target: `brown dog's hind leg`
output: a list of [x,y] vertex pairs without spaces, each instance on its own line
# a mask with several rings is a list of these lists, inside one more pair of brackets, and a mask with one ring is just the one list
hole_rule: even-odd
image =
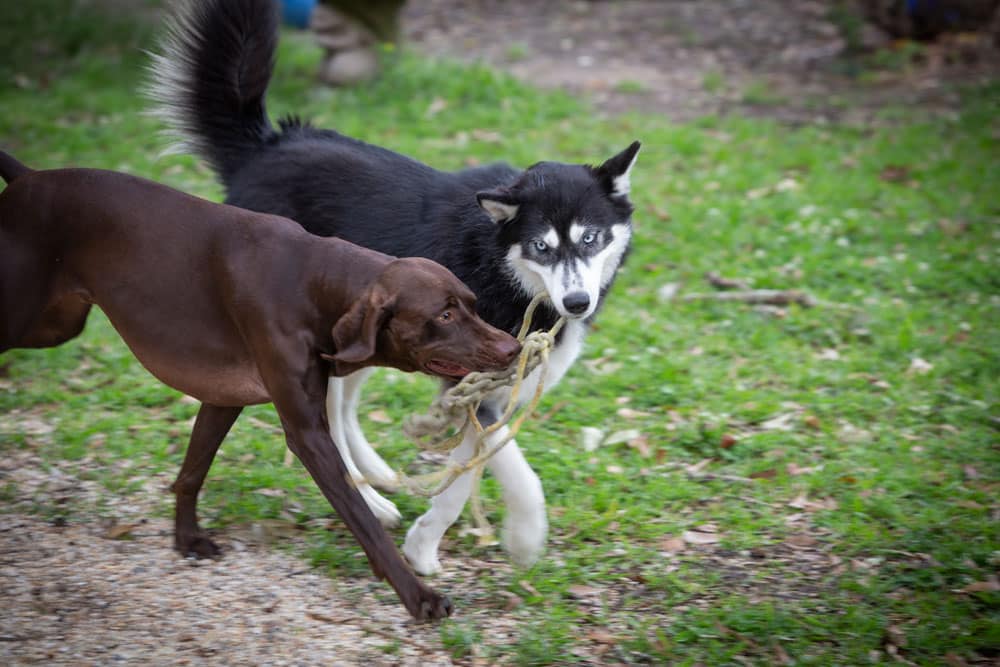
[[224,407],[202,404],[197,416],[183,464],[177,478],[171,487],[176,496],[175,523],[175,548],[183,555],[199,558],[213,558],[221,553],[219,548],[198,525],[196,508],[198,495],[208,471],[219,447],[242,410],[242,407]]

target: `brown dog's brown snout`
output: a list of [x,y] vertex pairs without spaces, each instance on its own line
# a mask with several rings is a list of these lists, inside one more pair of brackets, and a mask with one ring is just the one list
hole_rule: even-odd
[[497,359],[501,362],[503,366],[509,366],[518,356],[522,349],[521,343],[515,338],[506,334],[504,334],[494,345],[496,352]]
[[486,370],[497,370],[507,368],[520,354],[522,347],[521,343],[513,336],[482,321],[479,334],[482,341],[477,354]]

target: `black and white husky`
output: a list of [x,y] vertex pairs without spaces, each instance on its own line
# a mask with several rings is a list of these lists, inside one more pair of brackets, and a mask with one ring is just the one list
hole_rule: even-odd
[[[585,333],[629,249],[631,230],[630,176],[639,148],[638,141],[599,166],[540,162],[522,171],[502,164],[445,173],[397,153],[289,118],[272,127],[265,110],[265,95],[273,67],[279,28],[272,0],[197,0],[187,2],[169,26],[160,54],[153,57],[150,91],[159,114],[180,140],[180,147],[198,154],[212,166],[227,191],[227,204],[290,217],[314,234],[335,236],[396,256],[426,256],[448,267],[476,293],[478,313],[494,326],[516,333],[529,300],[544,289],[552,298],[539,308],[532,326],[549,328],[560,315],[569,318],[552,353],[547,386],[555,385],[579,355]],[[489,466],[501,485],[507,512],[502,543],[517,563],[535,562],[544,547],[547,525],[542,484],[513,442],[494,457]],[[327,406],[332,437],[350,470],[382,488],[394,488],[395,474],[367,442],[357,418],[360,389],[370,373],[363,371],[344,379],[330,379]],[[438,496],[408,532],[403,551],[419,573],[439,571],[438,545],[446,529],[458,518],[471,489],[468,474]],[[386,524],[396,524],[400,517],[395,505],[366,484],[361,489],[372,511]],[[480,417],[485,424],[496,420],[507,396],[499,392],[481,405]],[[464,442],[452,456],[470,457],[471,442]],[[529,382],[520,395],[530,397],[534,391]]]

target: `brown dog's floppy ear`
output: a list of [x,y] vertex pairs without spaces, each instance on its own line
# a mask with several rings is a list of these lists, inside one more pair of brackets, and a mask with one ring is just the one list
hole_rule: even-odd
[[349,310],[337,321],[332,330],[332,335],[336,353],[332,355],[320,354],[323,358],[335,365],[337,375],[345,375],[356,370],[375,355],[378,334],[390,316],[393,303],[383,291],[375,286],[364,296],[355,301]]

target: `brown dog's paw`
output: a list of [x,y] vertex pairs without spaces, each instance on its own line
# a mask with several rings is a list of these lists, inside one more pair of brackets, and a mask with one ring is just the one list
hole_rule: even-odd
[[432,590],[428,589],[421,597],[419,613],[414,616],[419,620],[425,621],[432,620],[438,620],[450,616],[453,610],[452,603],[448,597],[437,593]]
[[214,559],[222,555],[221,548],[204,533],[199,533],[183,539],[179,537],[175,540],[175,549],[185,557],[193,557],[197,559]]

